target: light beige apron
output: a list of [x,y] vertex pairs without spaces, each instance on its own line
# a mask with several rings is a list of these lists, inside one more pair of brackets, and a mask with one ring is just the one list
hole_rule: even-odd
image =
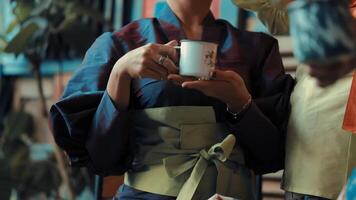
[[125,184],[142,191],[163,195],[176,196],[178,200],[201,199],[207,199],[211,196],[216,193],[241,199],[249,200],[254,199],[253,188],[250,171],[244,165],[243,153],[240,148],[236,145],[235,136],[229,133],[226,127],[222,124],[216,123],[214,111],[212,107],[205,107],[179,106],[175,107],[152,108],[139,111],[132,113],[132,121],[137,145],[137,154],[134,161],[136,170],[129,171],[125,175]]
[[292,111],[289,121],[286,146],[286,161],[283,188],[288,191],[298,193],[323,197],[325,198],[336,199],[351,172],[352,168],[356,167],[356,136],[342,129],[342,125],[347,101],[352,81],[352,72],[339,80],[334,84],[325,88],[318,87],[314,79],[308,75],[305,66],[300,66],[296,73],[297,83],[291,98]]

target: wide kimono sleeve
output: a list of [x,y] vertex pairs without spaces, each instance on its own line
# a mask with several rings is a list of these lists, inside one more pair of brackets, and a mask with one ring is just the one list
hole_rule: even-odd
[[277,41],[261,33],[261,37],[258,57],[258,64],[252,74],[252,92],[253,100],[251,106],[243,114],[239,121],[233,124],[233,127],[241,146],[243,147],[247,166],[255,171],[256,174],[261,174],[273,172],[284,168],[285,142],[285,138],[290,110],[290,96],[294,86],[294,81],[291,76],[285,74],[284,69],[279,52]]
[[121,43],[112,33],[103,33],[93,44],[87,52],[80,68],[74,75],[68,84],[61,100],[53,105],[50,110],[50,123],[56,143],[64,150],[72,166],[86,166],[93,170],[96,174],[109,175],[121,174],[127,170],[131,162],[131,151],[129,147],[128,118],[126,113],[118,111],[105,89],[112,68],[115,63],[124,53]]

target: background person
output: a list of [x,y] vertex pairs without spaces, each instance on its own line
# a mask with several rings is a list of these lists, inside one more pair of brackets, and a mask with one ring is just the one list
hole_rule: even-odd
[[[296,74],[296,85],[292,94],[291,99],[292,110],[288,127],[286,147],[286,162],[282,186],[286,193],[286,199],[290,200],[309,199],[336,199],[351,173],[352,169],[356,167],[356,135],[352,133],[352,125],[354,125],[355,107],[355,89],[350,92],[351,83],[355,79],[352,72],[340,77],[334,75],[334,71],[343,64],[339,66],[334,66],[331,71],[322,71],[330,74],[330,80],[324,79],[329,86],[322,88],[317,85],[319,85],[310,74],[313,75],[308,66],[302,65],[298,66]],[[274,33],[286,33],[285,24],[283,22],[287,21],[287,13],[283,7],[277,7],[267,0],[252,1],[236,0],[234,1],[239,7],[251,9],[264,15],[258,15],[264,24],[270,24],[266,26],[271,28]],[[348,118],[347,123],[350,127],[345,130],[341,129],[345,119]],[[347,113],[349,117],[344,116],[347,103],[349,108]],[[354,2],[350,4],[353,9]],[[334,82],[335,77],[339,80]]]
[[[275,34],[289,34],[289,26],[288,13],[285,7],[293,0],[280,0],[276,1],[268,0],[233,0],[234,3],[240,7],[255,12],[258,19],[266,26],[270,33]],[[356,57],[352,57],[349,59],[342,62],[344,63],[332,63],[329,65],[318,66],[314,65],[312,66],[308,66],[309,74],[317,79],[319,86],[327,86],[335,82],[339,78],[343,76],[351,71],[355,68],[356,64]],[[356,0],[344,0],[350,2],[350,9],[353,16],[356,17]]]

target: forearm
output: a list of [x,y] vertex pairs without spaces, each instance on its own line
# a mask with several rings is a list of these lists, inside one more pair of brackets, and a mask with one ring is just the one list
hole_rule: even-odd
[[110,97],[119,111],[123,111],[127,110],[129,104],[130,98],[130,90],[131,78],[127,73],[124,68],[123,64],[119,60],[115,65],[110,75],[107,87],[107,92]]
[[243,147],[245,155],[247,165],[252,169],[258,174],[277,170],[283,167],[284,146],[284,142],[283,135],[279,129],[265,116],[255,103],[252,103],[249,109],[242,116],[237,123],[231,123],[233,130],[236,134],[240,145]]

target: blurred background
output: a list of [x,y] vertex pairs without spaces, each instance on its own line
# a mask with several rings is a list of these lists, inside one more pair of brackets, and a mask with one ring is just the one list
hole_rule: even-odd
[[[84,168],[70,168],[65,156],[55,145],[49,129],[47,114],[49,107],[59,98],[68,80],[79,65],[84,54],[95,38],[104,32],[117,30],[129,22],[144,17],[152,17],[159,12],[166,0],[15,0],[0,0],[0,200],[47,199],[86,199],[110,199],[115,193],[123,177],[96,177]],[[228,0],[214,0],[211,9],[215,17],[227,20],[233,25],[240,29],[262,32],[267,32],[266,28],[256,19],[255,14],[236,7]],[[262,189],[258,199],[283,199],[283,193],[280,189],[281,172],[267,175],[256,181],[256,190]],[[279,40],[280,50],[287,73],[294,75],[297,64],[293,57],[290,38],[288,35],[274,36]]]

